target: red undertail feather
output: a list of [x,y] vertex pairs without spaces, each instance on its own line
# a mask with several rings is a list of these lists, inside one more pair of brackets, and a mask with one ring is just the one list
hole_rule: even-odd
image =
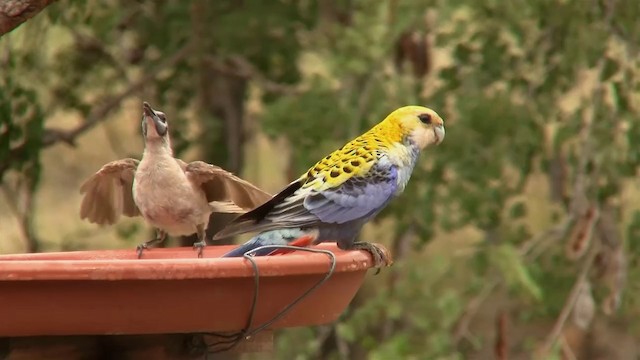
[[[307,247],[311,245],[315,239],[315,237],[311,235],[306,235],[298,238],[289,243],[288,245],[292,246],[303,247]],[[271,253],[270,255],[281,255],[293,252],[296,250],[284,249],[280,249]]]

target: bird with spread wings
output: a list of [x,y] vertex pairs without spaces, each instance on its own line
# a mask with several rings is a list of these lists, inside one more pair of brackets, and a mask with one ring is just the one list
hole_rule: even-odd
[[157,230],[156,238],[137,246],[138,257],[151,245],[164,241],[167,235],[176,236],[197,234],[199,240],[193,244],[200,257],[206,244],[205,233],[211,213],[243,213],[271,199],[271,195],[252,184],[219,167],[200,161],[188,163],[174,157],[171,145],[166,116],[163,112],[153,110],[149,104],[144,101],[143,106],[142,129],[145,145],[144,152],[140,161],[130,158],[113,161],[105,165],[82,184],[80,190],[83,196],[80,213],[81,218],[102,225],[113,225],[122,215],[132,217],[140,215]]

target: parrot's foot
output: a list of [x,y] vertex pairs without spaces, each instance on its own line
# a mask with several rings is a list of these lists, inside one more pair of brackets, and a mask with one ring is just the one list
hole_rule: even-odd
[[374,266],[377,270],[375,274],[377,275],[380,271],[381,267],[385,266],[386,267],[393,265],[393,260],[391,255],[386,248],[379,245],[366,242],[356,242],[351,245],[350,249],[355,250],[364,250],[368,252],[373,256]]
[[195,249],[197,249],[198,253],[198,258],[202,258],[203,256],[203,250],[207,245],[205,240],[201,240],[201,241],[194,242],[193,247]]

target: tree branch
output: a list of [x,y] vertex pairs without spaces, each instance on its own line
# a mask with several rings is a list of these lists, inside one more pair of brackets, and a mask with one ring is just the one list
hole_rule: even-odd
[[[41,242],[36,233],[33,224],[33,213],[34,203],[33,199],[34,193],[34,187],[30,178],[25,178],[27,183],[22,186],[18,183],[14,189],[10,188],[8,184],[4,184],[0,187],[3,193],[11,211],[15,217],[22,233],[25,245],[26,251],[30,253],[35,253],[39,251]],[[22,200],[23,205],[20,206],[20,192],[24,193],[24,197]]]
[[551,331],[537,353],[542,358],[547,358],[552,347],[560,337],[565,324],[582,290],[595,258],[596,252],[592,250],[591,253],[584,262],[571,291]]
[[[478,294],[469,300],[461,314],[456,321],[452,331],[454,345],[458,343],[469,336],[469,326],[471,322],[475,317],[481,306],[502,283],[503,279],[497,276],[488,280]],[[547,247],[546,244],[554,244],[566,234],[571,223],[571,216],[548,229],[534,236],[520,245],[518,252],[525,263],[533,262],[542,254]]]
[[120,94],[113,96],[108,96],[100,101],[101,105],[95,106],[82,124],[71,130],[45,129],[42,142],[42,147],[47,147],[59,142],[64,142],[75,147],[75,142],[77,137],[92,128],[100,122],[104,120],[109,113],[118,107],[120,103],[143,88],[147,84],[151,82],[160,71],[167,68],[175,65],[187,56],[191,50],[191,43],[188,43],[171,56],[164,60],[151,71],[147,73],[140,79],[132,84]]
[[44,9],[47,6],[54,2],[56,0],[5,0],[0,2],[0,37],[16,28],[21,24],[34,16]]
[[501,310],[496,317],[496,322],[495,326],[496,338],[494,346],[494,356],[496,360],[508,360],[509,340],[508,318],[508,314],[506,310]]
[[[41,146],[42,150],[59,142],[63,142],[71,146],[75,146],[76,138],[96,126],[97,124],[106,119],[107,115],[118,107],[121,102],[137,92],[153,80],[158,73],[166,68],[174,66],[189,55],[193,47],[193,43],[189,42],[175,53],[171,56],[166,58],[157,65],[154,69],[147,73],[137,81],[133,83],[121,93],[114,96],[106,96],[101,100],[96,101],[99,105],[94,106],[82,124],[70,130],[66,130],[51,128],[44,129]],[[0,166],[0,180],[5,171],[9,169],[18,159],[23,158],[28,151],[27,145],[23,143],[12,148],[7,155],[6,160]]]
[[[577,175],[575,181],[573,198],[569,209],[570,215],[575,216],[581,215],[588,207],[588,199],[586,193],[588,186],[587,165],[592,159],[593,155],[591,133],[594,121],[597,115],[597,111],[602,102],[602,86],[598,85],[594,89],[591,96],[592,100],[592,104],[591,112],[585,117],[580,135],[581,149],[579,154]],[[585,260],[579,272],[573,287],[551,331],[537,352],[537,358],[546,358],[554,345],[560,337],[566,321],[571,313],[587,279],[587,277],[596,257],[598,250],[596,246],[592,245],[589,251],[589,255]],[[604,68],[604,56],[597,63],[598,74],[601,74]],[[612,14],[611,10],[605,17],[605,23],[610,23]]]
[[264,91],[272,93],[288,95],[297,94],[304,90],[299,87],[275,82],[269,79],[257,69],[247,60],[240,56],[232,56],[225,60],[222,60],[213,56],[206,56],[205,59],[206,63],[213,69],[223,74],[236,76],[242,78],[255,81]]

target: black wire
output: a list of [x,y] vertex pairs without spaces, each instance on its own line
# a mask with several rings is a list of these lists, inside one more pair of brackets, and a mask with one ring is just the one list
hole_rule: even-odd
[[[259,270],[255,262],[247,252],[242,256],[251,262],[254,272],[254,294],[247,323],[244,329],[236,333],[231,334],[211,333],[205,333],[200,335],[212,335],[226,340],[220,340],[210,344],[204,343],[207,349],[205,359],[208,359],[208,355],[211,354],[227,351],[234,347],[245,337],[248,330],[252,325],[259,293]],[[220,345],[228,345],[222,347]],[[217,349],[212,349],[217,347]]]
[[[276,249],[284,249],[299,250],[317,253],[322,253],[330,257],[331,263],[329,271],[322,279],[307,290],[301,295],[288,305],[271,319],[248,333],[247,337],[249,337],[264,329],[283,317],[285,315],[296,305],[312,292],[314,291],[322,285],[331,277],[335,270],[336,262],[335,254],[327,250],[307,248],[303,248],[292,246],[280,246]],[[271,248],[275,246],[271,245],[257,248],[249,252],[254,252],[264,248]],[[253,259],[249,260],[254,263]],[[257,266],[255,266],[256,270]]]
[[[268,327],[280,319],[293,309],[293,307],[322,285],[333,275],[336,265],[336,256],[331,251],[327,250],[286,245],[266,245],[250,250],[242,256],[251,263],[254,271],[254,294],[247,323],[244,329],[236,333],[231,334],[213,333],[201,333],[193,334],[202,336],[206,335],[213,336],[225,339],[209,344],[204,343],[207,349],[204,359],[208,359],[208,355],[230,350],[238,344],[243,338],[247,339]],[[252,327],[259,296],[259,269],[253,254],[264,249],[269,249],[278,250],[287,249],[297,251],[304,251],[314,253],[321,253],[329,256],[331,262],[329,270],[323,278],[286,306],[271,319],[253,329]]]

